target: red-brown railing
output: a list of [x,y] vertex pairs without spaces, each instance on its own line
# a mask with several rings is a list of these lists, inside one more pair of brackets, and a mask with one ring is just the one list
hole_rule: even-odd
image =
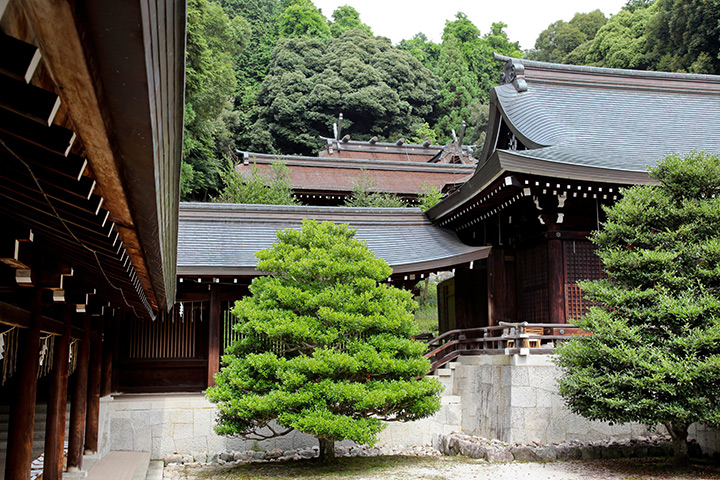
[[530,323],[524,322],[517,323],[501,322],[495,326],[450,330],[427,342],[429,351],[424,356],[431,361],[431,373],[462,355],[499,354],[549,354],[553,352],[557,342],[566,340],[575,335],[582,335],[587,333],[571,324]]

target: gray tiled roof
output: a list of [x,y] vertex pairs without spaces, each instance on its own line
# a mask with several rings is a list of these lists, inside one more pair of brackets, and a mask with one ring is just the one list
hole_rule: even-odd
[[375,255],[387,261],[396,273],[402,273],[439,270],[486,257],[490,247],[474,247],[463,244],[453,231],[433,226],[418,208],[380,209],[333,207],[245,205],[204,203],[180,203],[178,247],[178,275],[257,275],[255,252],[271,246],[276,239],[276,230],[298,227],[304,217],[350,224],[357,230],[356,237],[366,242]]
[[560,163],[636,172],[644,172],[667,153],[683,154],[696,149],[720,154],[720,137],[717,133],[717,126],[720,122],[720,76],[678,74],[557,65],[523,60],[511,60],[525,67],[527,90],[518,92],[512,83],[495,87],[493,94],[503,115],[520,136],[541,147],[513,154]]

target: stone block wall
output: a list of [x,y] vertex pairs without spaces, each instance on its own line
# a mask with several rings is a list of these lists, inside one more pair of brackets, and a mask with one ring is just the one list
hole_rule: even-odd
[[[216,435],[213,429],[217,412],[215,405],[208,401],[202,393],[175,394],[118,395],[101,398],[99,439],[101,456],[112,450],[139,451],[149,451],[152,459],[161,459],[171,453],[192,454],[253,450],[269,451],[274,449],[293,450],[317,446],[317,440],[310,435],[294,432],[282,437],[260,442]],[[378,444],[405,446],[430,444],[433,434],[446,434],[459,429],[460,406],[459,397],[443,398],[441,410],[433,417],[413,422],[390,422],[387,427],[378,437]],[[354,442],[337,442],[339,446],[351,446]]]
[[[558,443],[574,440],[585,442],[609,440],[618,440],[649,435],[648,428],[639,424],[613,424],[597,421],[591,421],[570,412],[558,393],[557,382],[560,372],[549,355],[481,355],[461,357],[454,371],[454,391],[461,398],[462,410],[462,433],[512,443],[538,442],[543,444]],[[701,425],[694,425],[690,432],[690,438],[696,438],[706,453],[718,452],[720,433]],[[665,429],[659,426],[658,431],[662,433]]]

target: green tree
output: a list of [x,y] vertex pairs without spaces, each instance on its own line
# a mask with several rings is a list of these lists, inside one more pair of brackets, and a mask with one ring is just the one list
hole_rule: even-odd
[[234,169],[234,163],[229,163],[220,173],[224,186],[218,197],[214,198],[214,202],[231,203],[284,205],[295,205],[300,204],[293,195],[288,169],[284,162],[279,161],[271,163],[272,175],[261,175],[257,166],[253,164],[251,173],[244,177]]
[[648,69],[652,70],[652,60],[648,55],[648,27],[651,20],[658,10],[658,3],[653,3],[648,8],[623,9],[611,17],[604,26],[599,29],[587,52],[586,63],[597,66],[615,68],[623,68],[644,70]]
[[564,373],[559,383],[561,394],[572,411],[593,420],[665,425],[673,440],[676,463],[688,463],[687,430],[692,423],[699,422],[713,426],[720,424],[720,219],[720,157],[698,152],[683,156],[668,156],[650,171],[659,184],[628,188],[619,202],[607,210],[607,219],[601,230],[592,236],[608,278],[579,284],[595,305],[583,318],[572,321],[593,335],[573,338],[558,350],[558,362]]
[[720,0],[657,0],[658,11],[648,24],[648,49],[652,58],[657,62],[656,69],[666,71],[682,71],[694,73],[720,74]]
[[407,206],[403,200],[397,196],[386,192],[379,192],[377,184],[372,177],[367,171],[363,170],[356,180],[354,181],[351,196],[345,200],[344,206],[353,207],[397,208],[401,208]]
[[428,210],[437,204],[442,200],[443,196],[442,191],[433,185],[425,183],[421,187],[420,191],[418,194],[418,202],[420,209],[424,212]]
[[[301,231],[289,229],[277,233],[278,240],[272,248],[258,252],[258,269],[270,275],[254,279],[250,287],[251,295],[236,303],[233,313],[240,319],[236,329],[242,336],[222,359],[225,365],[216,376],[216,386],[208,389],[207,397],[219,406],[216,430],[219,434],[240,435],[251,438],[267,438],[296,430],[314,435],[320,441],[320,457],[325,460],[334,457],[334,441],[348,439],[361,443],[373,443],[376,434],[384,428],[383,421],[407,421],[426,417],[439,409],[440,383],[426,377],[417,379],[429,370],[429,362],[422,356],[425,345],[410,338],[415,331],[412,293],[381,283],[393,272],[386,262],[374,257],[365,244],[354,238],[354,232],[349,226],[303,220]],[[284,430],[273,429],[273,420]]]
[[591,43],[600,28],[606,23],[607,19],[599,9],[588,13],[576,13],[569,22],[559,20],[553,23],[539,35],[535,43],[535,49],[528,52],[525,57],[534,60],[558,63],[569,63],[570,59],[577,60],[581,51],[585,52],[580,62],[584,64],[584,58]]
[[327,20],[316,6],[309,0],[291,0],[284,11],[279,17],[279,32],[282,37],[305,37],[328,38],[330,35],[330,29]]
[[429,40],[426,35],[422,33],[418,33],[411,39],[403,39],[397,47],[408,52],[416,58],[426,67],[432,71],[435,71],[436,66],[440,53],[440,46],[437,44]]
[[221,4],[229,17],[241,16],[247,20],[251,28],[251,35],[247,37],[248,44],[237,56],[235,62],[235,72],[237,80],[237,86],[234,101],[234,112],[237,117],[237,121],[232,127],[233,136],[230,143],[232,147],[247,150],[252,142],[251,128],[256,117],[258,108],[257,99],[261,84],[268,71],[274,49],[279,37],[278,24],[278,18],[283,9],[280,0],[221,0]]
[[275,50],[271,67],[258,96],[259,106],[258,118],[253,128],[253,150],[292,154],[313,155],[324,146],[318,136],[328,136],[340,112],[344,114],[343,132],[350,134],[376,135],[385,138],[396,138],[407,136],[418,123],[432,122],[438,86],[437,78],[408,53],[393,47],[388,39],[370,36],[358,29],[347,31],[339,37],[326,40],[315,38],[289,38],[281,40]]
[[333,37],[338,37],[348,30],[358,29],[370,36],[373,36],[371,27],[361,21],[359,15],[356,9],[350,6],[345,5],[337,8],[332,15],[333,21],[330,25],[330,29]]
[[203,197],[209,191],[217,191],[220,186],[220,180],[216,172],[221,164],[231,137],[231,126],[235,121],[231,111],[236,85],[233,59],[244,46],[249,30],[247,22],[240,17],[229,18],[218,3],[206,0],[189,0],[188,5],[185,120],[184,139],[184,166],[182,170],[182,190],[186,197]]

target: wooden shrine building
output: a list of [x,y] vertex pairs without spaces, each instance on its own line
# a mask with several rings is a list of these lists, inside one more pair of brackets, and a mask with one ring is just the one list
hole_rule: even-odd
[[329,206],[340,206],[350,195],[354,186],[364,174],[372,183],[375,190],[396,195],[410,204],[416,201],[419,192],[428,185],[443,191],[467,180],[475,171],[474,164],[455,164],[392,160],[368,158],[280,156],[247,152],[242,152],[242,157],[236,160],[236,169],[242,176],[250,176],[255,171],[262,175],[271,175],[273,162],[282,162],[287,166],[291,188],[296,198],[304,205]]
[[[623,187],[651,182],[646,169],[667,154],[684,154],[696,149],[720,154],[720,136],[716,133],[720,115],[720,76],[622,70],[543,63],[497,56],[506,65],[501,85],[490,91],[490,123],[476,173],[458,190],[426,213],[435,225],[454,230],[465,244],[492,247],[488,260],[439,287],[440,300],[452,297],[453,307],[440,312],[443,329],[479,327],[504,322],[564,323],[583,314],[587,304],[575,282],[602,276],[601,265],[587,236],[603,223],[603,207],[617,201]],[[480,311],[482,315],[462,313]]]
[[[98,399],[112,390],[113,338],[126,327],[129,318],[154,318],[167,312],[175,302],[178,191],[182,138],[185,41],[185,2],[144,0],[83,2],[36,0],[4,0],[0,2],[0,219],[0,352],[2,371],[1,402],[9,420],[7,441],[0,456],[5,480],[27,480],[33,457],[44,450],[43,480],[56,480],[62,477],[66,414],[69,418],[67,470],[81,469],[83,452],[98,451]],[[44,444],[34,444],[33,433],[38,424],[46,431]],[[35,420],[37,402],[47,406],[46,421]]]

